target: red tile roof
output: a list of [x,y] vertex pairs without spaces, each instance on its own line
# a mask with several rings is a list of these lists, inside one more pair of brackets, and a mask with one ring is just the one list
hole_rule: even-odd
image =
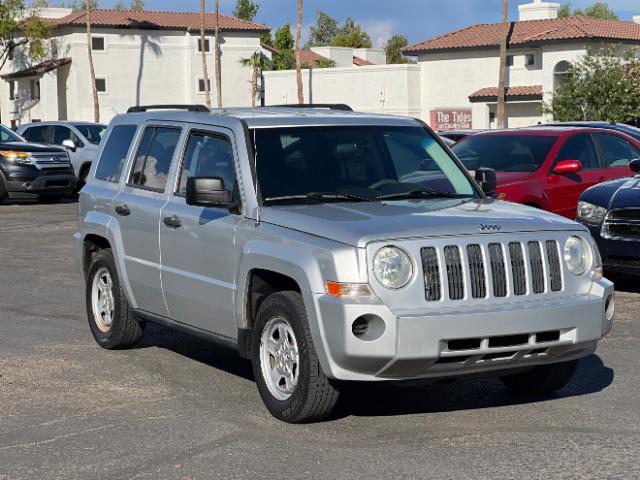
[[364,66],[375,65],[372,62],[357,56],[353,56],[353,64],[356,66]]
[[[543,93],[543,89],[542,85],[536,85],[532,86],[520,86],[508,87],[506,93],[507,98],[517,100],[517,97],[525,97],[542,99]],[[471,94],[468,98],[472,101],[474,100],[478,101],[482,99],[497,99],[498,91],[498,87],[485,87]]]
[[[201,16],[199,12],[180,12],[152,11],[148,10],[142,11],[98,9],[91,12],[91,22],[93,26],[104,27],[128,28],[163,29],[174,29],[196,31],[200,29]],[[219,24],[221,31],[249,31],[259,33],[264,33],[270,31],[268,26],[220,14]],[[86,25],[86,11],[77,11],[58,19],[51,20],[52,24],[56,26],[79,25]],[[205,28],[210,31],[215,28],[215,15],[208,13],[205,18]]]
[[[532,43],[579,39],[589,39],[627,41],[640,42],[640,24],[629,21],[595,19],[581,16],[554,19],[511,22],[510,46],[522,45]],[[500,23],[474,25],[455,31],[406,47],[403,51],[409,54],[456,49],[491,47],[498,47],[502,33],[502,27]]]
[[331,59],[318,54],[310,50],[300,50],[300,60],[302,65],[305,66],[305,65],[312,68],[315,68],[319,60],[331,61]]

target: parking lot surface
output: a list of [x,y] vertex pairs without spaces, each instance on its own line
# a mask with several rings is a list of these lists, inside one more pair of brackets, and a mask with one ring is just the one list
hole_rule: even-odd
[[494,378],[432,385],[394,387],[378,385],[355,386],[333,420],[319,424],[291,426],[272,419],[260,400],[249,363],[227,350],[160,327],[149,326],[139,347],[123,351],[104,351],[93,342],[85,318],[83,285],[72,264],[72,234],[76,228],[77,204],[43,205],[26,202],[0,205],[0,479],[110,479],[309,478],[456,478],[467,479],[557,478],[568,479],[605,478],[640,478],[640,296],[628,280],[617,295],[617,316],[613,331],[601,344],[596,354],[582,360],[574,381],[556,395],[539,398],[511,394]]

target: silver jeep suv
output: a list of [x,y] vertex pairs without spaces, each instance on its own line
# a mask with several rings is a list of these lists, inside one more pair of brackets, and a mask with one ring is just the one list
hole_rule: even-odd
[[79,231],[75,236],[76,260],[85,279],[88,322],[98,344],[107,349],[125,348],[138,342],[148,321],[158,323],[231,345],[252,362],[259,394],[274,417],[290,422],[315,421],[331,414],[346,381],[379,381],[448,378],[480,373],[499,377],[507,387],[520,391],[546,394],[568,384],[580,358],[595,352],[597,342],[610,331],[614,312],[613,284],[603,278],[598,250],[584,226],[541,210],[494,200],[495,174],[487,169],[476,172],[477,183],[429,128],[416,119],[309,108],[275,108],[208,110],[194,106],[181,111],[138,107],[112,120],[81,195]]

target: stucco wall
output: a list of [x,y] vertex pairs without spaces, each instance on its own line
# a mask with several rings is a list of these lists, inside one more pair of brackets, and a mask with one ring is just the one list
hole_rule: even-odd
[[[357,111],[416,116],[420,116],[420,100],[421,90],[419,65],[377,65],[361,67],[316,69],[303,71],[305,103],[346,103]],[[265,105],[297,103],[297,88],[295,71],[281,71],[265,72]]]

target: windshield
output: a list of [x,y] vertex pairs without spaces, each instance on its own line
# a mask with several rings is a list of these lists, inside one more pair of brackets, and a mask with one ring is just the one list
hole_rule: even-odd
[[2,125],[0,125],[0,141],[5,142],[25,142],[22,138],[6,127]]
[[352,126],[332,126],[328,127],[302,127],[258,129],[254,131],[259,186],[265,202],[303,197],[308,200],[327,201],[331,198],[338,201],[372,201],[385,198],[420,198],[428,196],[480,197],[463,171],[433,137],[420,127]]
[[540,168],[558,137],[552,136],[530,135],[478,135],[467,138],[455,145],[452,149],[468,170],[475,170],[480,167],[485,167],[504,172],[534,172]]
[[77,124],[73,126],[91,143],[95,145],[98,145],[106,129],[106,125]]

